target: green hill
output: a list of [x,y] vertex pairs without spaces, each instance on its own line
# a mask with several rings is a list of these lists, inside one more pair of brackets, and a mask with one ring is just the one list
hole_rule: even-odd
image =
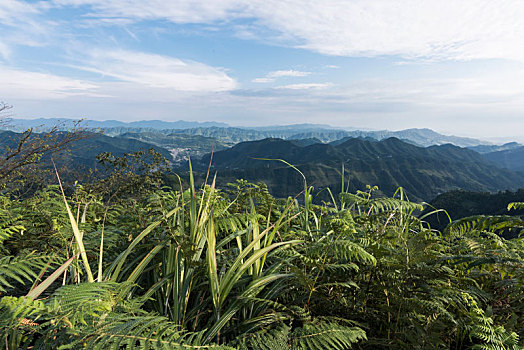
[[496,164],[501,168],[505,168],[516,171],[524,171],[524,146],[519,146],[519,147],[501,150],[484,154],[484,156],[487,160],[491,161]]
[[95,158],[99,153],[106,152],[110,152],[117,156],[121,156],[125,153],[131,153],[143,150],[147,150],[152,148],[167,159],[172,161],[172,157],[169,151],[164,148],[145,142],[136,139],[120,137],[112,137],[100,134],[89,134],[88,137],[71,145],[70,150],[71,156],[74,162],[84,164],[84,165],[95,164]]
[[[89,168],[95,166],[96,162],[96,157],[99,153],[106,152],[110,152],[117,156],[121,156],[125,153],[131,153],[143,150],[153,149],[169,160],[172,160],[170,152],[164,148],[138,140],[130,138],[118,137],[112,137],[97,133],[86,132],[85,138],[74,142],[67,148],[67,152],[60,152],[60,155],[55,155],[54,157],[73,166],[77,166],[85,168]],[[22,134],[10,131],[0,131],[0,152],[7,147],[16,147]],[[39,134],[35,134],[34,137],[39,137]]]
[[[426,214],[436,209],[444,209],[449,215],[452,220],[456,220],[467,217],[481,215],[513,215],[515,216],[524,215],[524,209],[508,211],[507,209],[508,203],[515,202],[524,202],[524,189],[520,189],[516,192],[506,191],[502,191],[497,193],[475,192],[459,190],[447,192],[439,195],[429,203],[431,207],[427,207],[422,214]],[[441,212],[430,216],[425,219],[430,224],[432,228],[443,230],[450,221],[445,213]]]
[[[277,196],[284,196],[290,193],[298,193],[302,190],[300,176],[297,172],[281,162],[260,160],[255,158],[283,159],[299,168],[306,176],[309,183],[319,189],[328,187],[337,192],[341,190],[341,169],[344,164],[350,190],[363,189],[367,184],[378,185],[383,193],[390,195],[400,186],[404,187],[411,199],[429,200],[441,193],[455,189],[462,189],[474,191],[496,191],[524,187],[524,175],[507,170],[499,169],[476,152],[448,144],[423,148],[412,145],[395,138],[391,138],[381,141],[373,141],[354,138],[337,145],[325,144],[314,144],[302,147],[292,142],[280,139],[268,139],[257,141],[240,143],[229,149],[214,153],[213,158],[213,169],[218,171],[221,178],[227,181],[237,178],[243,178],[250,181],[262,181],[267,183],[271,191]],[[209,162],[210,155],[205,155],[199,165],[203,171]]]

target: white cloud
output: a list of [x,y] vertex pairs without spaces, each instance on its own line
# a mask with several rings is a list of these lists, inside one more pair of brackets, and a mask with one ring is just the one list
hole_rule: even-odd
[[182,91],[205,92],[227,91],[236,88],[237,84],[235,80],[227,75],[223,70],[193,61],[186,61],[166,56],[137,52],[121,50],[108,51],[104,50],[95,50],[88,54],[82,66],[77,66],[77,68],[111,77],[121,81],[130,82],[154,88],[161,88]]
[[277,78],[286,77],[303,77],[307,76],[311,74],[311,72],[300,71],[292,70],[276,70],[278,71],[273,71],[268,73],[265,77],[253,79],[252,82],[259,83],[267,83],[275,81]]
[[[41,1],[35,3],[13,0],[2,0],[0,3],[0,32],[3,34],[1,38],[5,45],[10,44],[10,49],[20,45],[31,46],[41,46],[45,45],[49,37],[53,36],[54,32],[55,22],[39,17],[45,10],[49,8],[49,4]],[[5,49],[3,55],[5,56]]]
[[303,83],[301,84],[292,84],[274,87],[277,89],[290,89],[295,90],[314,89],[324,89],[329,87],[333,85],[330,83]]
[[91,15],[94,17],[119,18],[128,18],[137,20],[145,20],[166,19],[173,22],[180,23],[207,23],[222,20],[228,20],[239,17],[244,17],[248,6],[242,0],[180,0],[176,1],[154,0],[145,1],[139,0],[54,0],[52,3],[58,6],[90,6],[93,11]]
[[3,57],[4,60],[7,60],[11,54],[11,50],[9,46],[0,41],[0,56]]
[[298,2],[294,1],[266,0],[256,7],[259,18],[265,25],[293,36],[300,42],[297,46],[332,55],[355,56],[398,55],[408,57],[428,57],[440,59],[508,58],[513,59],[524,59],[524,48],[520,43],[524,34],[524,3],[508,0],[493,1],[487,0],[460,1],[424,0],[380,0],[374,1],[358,0],[352,1],[334,0]]
[[7,25],[13,25],[19,21],[20,16],[24,16],[39,13],[38,9],[34,6],[27,3],[15,0],[2,0],[0,3],[0,24]]
[[269,72],[268,77],[272,78],[287,77],[302,77],[307,76],[311,74],[311,72],[298,71],[294,70],[279,70],[277,71]]
[[257,83],[269,83],[274,81],[274,79],[263,77],[265,78],[256,78],[252,80],[252,82]]
[[154,0],[145,2],[137,0],[55,0],[53,4],[61,6],[89,6],[92,11],[91,16],[99,18],[125,18],[137,21],[163,19],[178,23],[228,23],[238,19],[251,20],[250,36],[257,35],[264,40],[280,40],[279,44],[286,44],[330,55],[351,56],[364,56],[397,55],[409,58],[422,58],[463,60],[489,58],[499,58],[524,60],[524,47],[521,42],[524,37],[524,2],[512,0],[474,0],[466,1],[444,0],[349,0],[252,0],[248,2],[240,0],[184,0],[174,1]]
[[68,78],[52,74],[19,70],[0,65],[0,95],[4,99],[12,99],[12,98],[45,100],[48,99],[58,99],[73,96],[100,96],[97,92],[99,86],[91,82]]

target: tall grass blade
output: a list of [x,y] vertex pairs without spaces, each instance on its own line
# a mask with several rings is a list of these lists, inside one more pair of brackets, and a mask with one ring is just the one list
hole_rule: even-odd
[[40,294],[46,290],[51,284],[57,280],[60,276],[71,264],[78,256],[78,254],[69,259],[56,270],[41,283],[30,291],[26,296],[33,299],[37,298]]

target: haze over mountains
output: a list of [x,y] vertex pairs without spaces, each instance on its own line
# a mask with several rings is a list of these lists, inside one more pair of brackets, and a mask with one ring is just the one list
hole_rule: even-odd
[[[224,123],[214,122],[190,122],[181,120],[173,122],[158,120],[147,120],[128,122],[124,122],[116,120],[107,120],[103,121],[84,119],[82,121],[82,125],[88,128],[95,128],[106,129],[110,128],[149,129],[157,130],[166,129],[181,129],[199,127],[209,127],[213,126],[220,127],[228,127],[228,125]],[[29,128],[37,128],[43,131],[47,131],[51,128],[57,126],[61,126],[65,128],[74,126],[77,120],[65,118],[40,118],[36,119],[10,119],[8,128],[13,131],[23,131]]]
[[[429,129],[419,129],[415,128],[397,131],[380,130],[374,131],[337,128],[322,124],[300,124],[257,127],[232,127],[224,123],[214,122],[195,122],[181,121],[169,122],[158,120],[146,120],[130,122],[125,122],[113,120],[102,121],[90,120],[83,120],[82,125],[87,128],[100,129],[107,135],[115,136],[130,132],[156,132],[166,134],[177,133],[213,137],[230,142],[236,142],[250,141],[268,138],[299,139],[316,138],[323,142],[329,142],[348,137],[372,138],[379,140],[395,137],[420,146],[426,146],[450,143],[463,147],[471,147],[481,145],[492,145],[489,142],[471,138],[444,135]],[[39,119],[11,119],[8,125],[1,128],[13,131],[21,132],[29,128],[36,128],[43,132],[47,131],[56,126],[67,129],[75,125],[75,120],[60,118],[41,118]]]

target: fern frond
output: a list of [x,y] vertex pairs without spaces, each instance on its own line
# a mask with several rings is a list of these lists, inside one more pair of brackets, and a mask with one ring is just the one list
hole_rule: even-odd
[[420,204],[401,199],[388,197],[368,199],[362,195],[347,193],[342,193],[338,196],[341,202],[351,209],[358,209],[361,211],[376,214],[382,212],[397,210],[402,210],[407,212],[417,210],[423,210],[423,206]]
[[517,217],[507,216],[494,216],[478,215],[463,218],[452,222],[446,227],[445,232],[450,233],[452,232],[461,234],[470,233],[474,230],[478,232],[483,231],[495,232],[512,228],[524,229],[524,221]]
[[45,309],[43,302],[24,297],[17,298],[15,297],[7,296],[0,299],[0,340],[1,344],[6,346],[7,349],[18,349],[24,338],[31,334],[36,332],[39,326],[39,318]]
[[327,241],[323,241],[311,244],[306,247],[305,255],[312,259],[321,257],[325,255],[337,260],[348,261],[354,261],[362,263],[376,264],[376,260],[374,256],[368,252],[360,245],[350,240],[344,240]]
[[2,223],[0,226],[0,246],[2,245],[4,241],[10,238],[13,234],[18,233],[23,233],[26,228],[22,225],[16,223],[21,219],[21,216],[17,216],[14,218],[2,218]]
[[343,326],[336,323],[326,322],[314,322],[304,325],[304,326],[293,331],[292,335],[291,349],[322,349],[341,350],[350,348],[355,343],[367,339],[365,331],[358,327],[353,327]]
[[83,331],[82,339],[75,342],[80,344],[84,343],[85,347],[91,349],[153,349],[181,349],[188,350],[197,349],[222,350],[233,349],[227,346],[209,345],[201,345],[202,334],[194,334],[181,332],[176,324],[168,321],[165,317],[152,315],[144,315],[134,316],[127,314],[113,315],[95,328],[90,328],[87,332]]
[[15,281],[23,285],[27,281],[31,281],[37,277],[37,270],[42,269],[46,264],[50,257],[44,257],[30,254],[26,256],[16,257],[8,256],[0,257],[0,292],[5,292],[6,288],[10,288],[14,287],[11,283]]

